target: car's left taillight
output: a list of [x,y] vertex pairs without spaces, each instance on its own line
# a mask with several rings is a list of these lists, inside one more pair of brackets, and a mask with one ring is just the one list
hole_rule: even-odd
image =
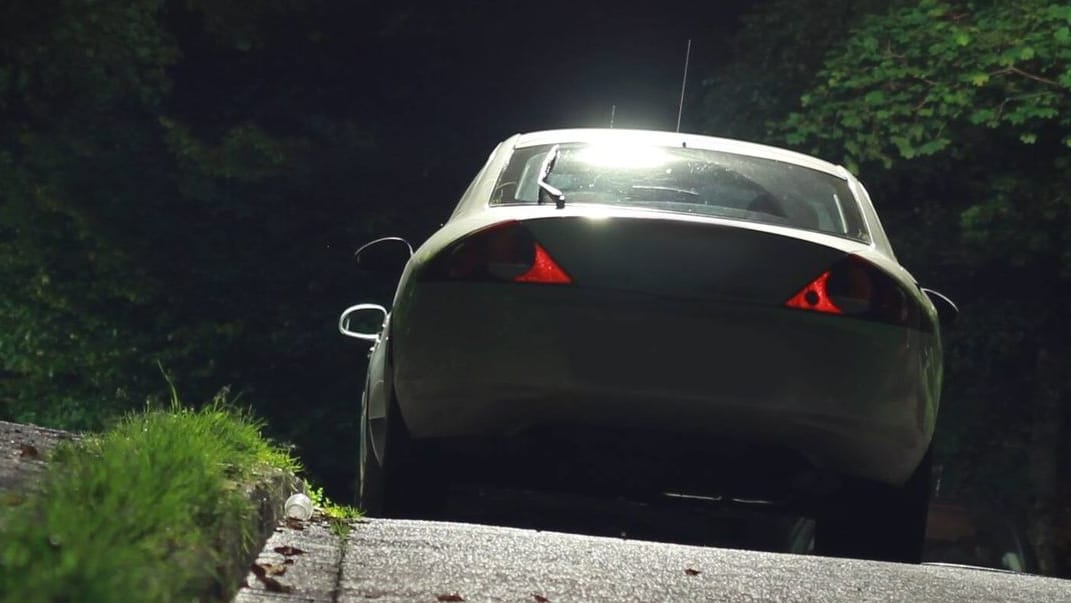
[[510,282],[549,284],[571,284],[572,278],[520,222],[510,221],[493,225],[471,234],[444,250],[438,257],[431,261],[422,276],[426,280]]

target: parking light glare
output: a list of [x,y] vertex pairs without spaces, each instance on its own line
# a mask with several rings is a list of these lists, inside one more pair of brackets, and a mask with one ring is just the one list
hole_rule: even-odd
[[576,156],[577,160],[594,166],[616,168],[651,168],[658,167],[668,162],[670,157],[665,151],[657,147],[630,145],[592,145],[578,151]]

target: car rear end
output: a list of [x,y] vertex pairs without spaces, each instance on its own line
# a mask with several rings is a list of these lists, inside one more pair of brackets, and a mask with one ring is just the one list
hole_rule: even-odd
[[[927,449],[935,419],[940,376],[940,346],[932,309],[892,258],[876,249],[845,178],[808,169],[739,156],[688,154],[687,160],[645,167],[624,193],[600,186],[598,170],[562,162],[555,185],[565,191],[565,208],[539,204],[528,171],[562,148],[547,143],[515,155],[497,178],[496,193],[486,210],[460,215],[418,251],[398,295],[392,318],[394,386],[403,418],[413,438],[446,443],[481,443],[472,454],[493,453],[517,469],[526,460],[559,476],[580,458],[605,471],[582,471],[579,481],[600,477],[609,482],[640,476],[658,487],[693,490],[715,481],[745,482],[759,472],[775,483],[795,479],[808,468],[903,484]],[[790,192],[801,179],[784,178],[781,172],[806,169],[800,189],[816,194],[825,181],[829,207],[792,206]],[[698,177],[661,178],[662,170],[699,170]],[[770,191],[778,208],[744,204]],[[724,186],[713,192],[700,187],[715,178]],[[637,462],[612,462],[629,455]]]

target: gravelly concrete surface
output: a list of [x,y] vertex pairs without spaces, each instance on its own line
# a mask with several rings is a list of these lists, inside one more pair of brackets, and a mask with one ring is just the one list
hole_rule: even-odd
[[[332,532],[327,522],[315,520],[296,524],[302,528],[297,530],[282,523],[271,536],[255,562],[267,575],[275,571],[284,570],[282,574],[268,575],[267,580],[260,578],[251,570],[245,578],[245,584],[236,595],[234,601],[240,603],[254,603],[264,601],[295,601],[323,603],[336,601],[343,547],[343,538]],[[276,584],[270,587],[272,580]]]
[[[916,566],[678,545],[464,524],[409,521],[371,520],[355,525],[341,554],[329,541],[341,542],[324,527],[277,533],[266,549],[285,543],[314,552],[298,557],[285,576],[295,592],[285,595],[260,594],[253,588],[243,589],[235,601],[438,601],[442,600],[555,602],[572,601],[883,602],[1021,602],[1026,603],[1071,602],[1071,581],[954,567]],[[335,559],[341,563],[341,572],[330,570]],[[304,575],[317,574],[306,586]]]

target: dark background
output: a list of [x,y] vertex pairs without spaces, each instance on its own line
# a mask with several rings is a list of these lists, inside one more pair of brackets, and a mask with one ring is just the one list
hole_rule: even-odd
[[995,511],[1031,533],[1046,573],[1067,575],[1071,517],[1066,479],[1071,462],[1066,443],[1071,240],[1069,167],[1071,15],[1038,0],[913,2],[905,0],[664,2],[635,5],[522,0],[382,3],[317,0],[51,0],[4,4],[0,26],[0,330],[0,418],[75,429],[101,429],[122,413],[167,401],[166,373],[189,405],[219,396],[254,408],[273,437],[292,445],[312,476],[341,501],[351,496],[356,459],[355,425],[366,350],[336,333],[337,313],[353,302],[389,301],[393,285],[356,271],[351,253],[378,235],[403,235],[418,244],[441,223],[496,143],[517,132],[564,127],[607,126],[616,105],[615,127],[675,128],[687,41],[693,40],[682,130],[747,139],[802,150],[850,166],[866,181],[902,262],[925,284],[949,294],[963,309],[961,326],[946,335],[946,386],[937,447],[940,497]]

